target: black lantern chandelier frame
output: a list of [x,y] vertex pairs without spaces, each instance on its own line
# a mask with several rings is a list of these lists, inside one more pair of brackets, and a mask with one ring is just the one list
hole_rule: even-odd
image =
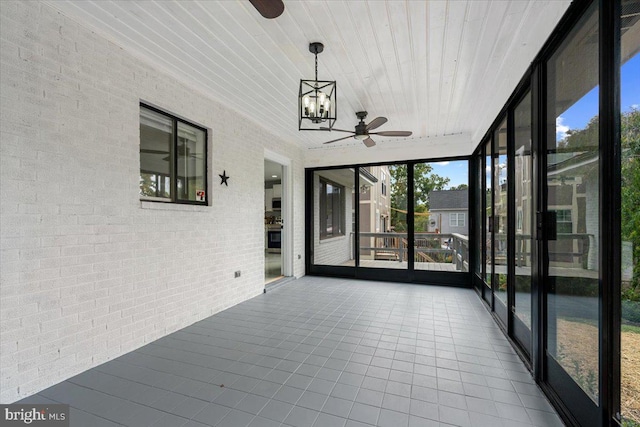
[[299,130],[314,130],[331,131],[337,118],[336,85],[336,81],[328,81],[318,80],[318,62],[317,55],[323,51],[324,47],[322,43],[316,42],[309,44],[309,51],[315,55],[315,80],[300,80],[300,85],[298,101],[299,121]]

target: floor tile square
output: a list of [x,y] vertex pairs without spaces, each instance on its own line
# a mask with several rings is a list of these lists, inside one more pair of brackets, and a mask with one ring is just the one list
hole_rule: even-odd
[[318,411],[322,408],[328,396],[325,394],[321,394],[310,391],[305,391],[295,405],[302,407]]
[[380,408],[356,402],[353,406],[349,415],[349,419],[369,424],[375,425],[377,421],[380,410]]
[[409,414],[405,413],[398,412],[386,409],[382,409],[380,412],[378,421],[376,426],[383,427],[407,427],[409,420]]
[[343,427],[346,423],[347,419],[345,418],[337,417],[337,416],[325,413],[320,413],[312,427]]
[[347,418],[350,412],[353,405],[352,401],[330,396],[326,401],[324,405],[321,410],[322,412],[341,417]]
[[293,405],[291,404],[275,400],[270,400],[265,406],[258,414],[261,417],[270,419],[276,421],[282,422],[286,418],[293,407]]
[[255,415],[233,409],[215,426],[218,427],[245,427],[249,425],[252,421]]
[[335,397],[341,398],[347,400],[353,401],[356,397],[359,389],[357,387],[344,384],[336,384],[332,390],[330,394]]
[[366,389],[361,388],[358,393],[356,397],[356,402],[357,402],[373,406],[380,407],[382,403],[384,397],[384,393],[378,391]]
[[291,410],[284,423],[295,427],[311,427],[314,423],[320,412],[296,406]]
[[213,403],[205,407],[202,411],[198,412],[194,417],[193,415],[193,420],[200,422],[207,425],[214,426],[222,420],[231,410],[231,408]]
[[226,406],[232,408],[236,406],[243,398],[247,396],[247,393],[231,389],[226,388],[213,402],[220,405]]
[[252,394],[248,394],[237,404],[235,408],[242,411],[256,415],[260,412],[269,401],[267,398],[260,396]]
[[382,408],[388,409],[394,411],[405,413],[409,413],[410,403],[410,398],[406,397],[399,396],[391,394],[385,394],[382,403]]

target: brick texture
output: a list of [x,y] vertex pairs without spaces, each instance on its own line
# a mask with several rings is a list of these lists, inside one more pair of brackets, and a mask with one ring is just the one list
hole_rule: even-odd
[[[2,1],[0,5],[1,123],[0,129],[1,251],[0,331],[1,335],[1,402],[10,403],[261,293],[264,286],[263,162],[265,149],[291,159],[293,175],[294,276],[304,275],[304,261],[296,256],[304,252],[304,183],[303,150],[273,135],[196,89],[183,85],[95,33],[39,2]],[[139,200],[139,101],[144,101],[209,128],[210,168],[209,173],[211,207],[161,205]],[[220,186],[218,176],[224,169],[230,177],[229,186]],[[241,278],[233,278],[236,270],[242,270]]]

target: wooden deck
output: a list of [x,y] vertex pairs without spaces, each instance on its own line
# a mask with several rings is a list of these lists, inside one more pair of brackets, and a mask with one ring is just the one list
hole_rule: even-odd
[[[364,268],[376,268],[399,269],[408,269],[408,263],[405,261],[401,262],[395,261],[373,260],[360,260],[360,266]],[[448,271],[453,272],[457,271],[455,265],[450,263],[435,263],[415,262],[415,270],[432,271]],[[355,262],[352,260],[341,265],[346,266],[355,266]]]

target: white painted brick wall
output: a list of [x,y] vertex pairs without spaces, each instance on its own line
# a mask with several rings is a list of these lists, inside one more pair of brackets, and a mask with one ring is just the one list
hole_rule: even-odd
[[[1,126],[0,165],[1,216],[0,361],[1,402],[12,402],[261,293],[264,285],[263,162],[265,148],[292,160],[293,178],[294,276],[304,276],[304,240],[304,175],[302,151],[192,88],[186,87],[101,37],[39,2],[0,1]],[[173,206],[139,202],[139,102],[143,100],[209,128],[211,207]],[[220,186],[218,176],[224,169],[230,177],[229,186]],[[242,270],[242,277],[234,279],[235,270]]]

